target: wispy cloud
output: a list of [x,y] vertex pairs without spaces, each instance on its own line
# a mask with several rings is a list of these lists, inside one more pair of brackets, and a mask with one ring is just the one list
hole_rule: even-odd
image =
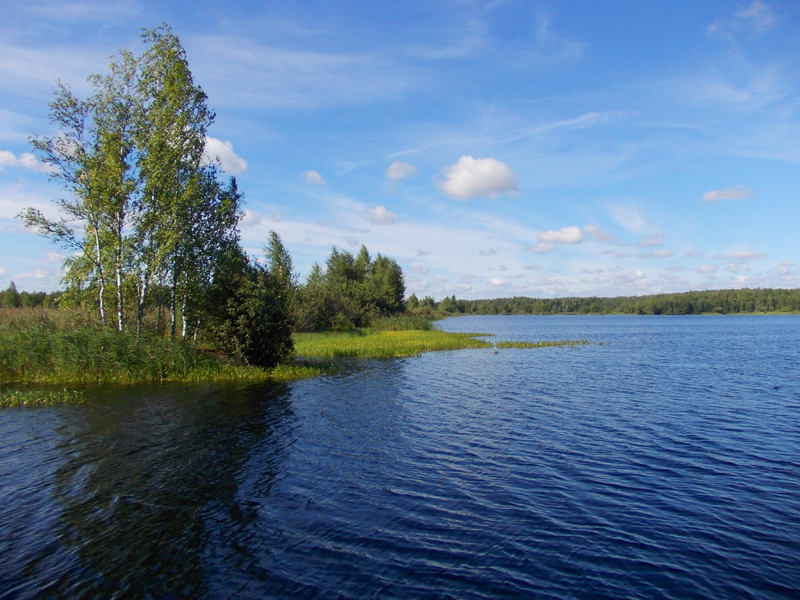
[[393,182],[399,181],[403,179],[407,179],[412,178],[418,174],[419,170],[415,166],[403,161],[394,161],[386,170],[384,174],[387,179]]
[[753,190],[745,186],[737,186],[716,190],[712,190],[705,193],[702,197],[701,202],[706,203],[730,200],[744,200],[752,198],[754,194]]
[[187,49],[193,57],[193,66],[213,101],[229,106],[256,108],[260,110],[286,109],[291,110],[340,105],[369,103],[380,99],[397,98],[415,86],[417,78],[409,68],[376,55],[332,53],[294,50],[266,46],[251,40],[217,36],[186,37]]
[[758,38],[773,27],[778,21],[777,15],[770,6],[758,0],[756,0],[748,6],[737,11],[731,17],[721,18],[706,28],[707,34],[712,37],[733,37],[740,33],[744,33],[754,38]]

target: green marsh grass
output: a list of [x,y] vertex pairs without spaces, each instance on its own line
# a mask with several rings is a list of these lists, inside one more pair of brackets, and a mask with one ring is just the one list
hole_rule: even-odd
[[0,408],[7,408],[27,406],[31,407],[38,406],[53,406],[63,404],[83,404],[86,400],[85,394],[78,390],[64,390],[10,390],[0,391]]
[[333,372],[335,368],[329,364],[293,362],[268,369],[252,366],[242,366],[202,351],[191,344],[143,333],[138,337],[132,332],[119,332],[109,327],[103,328],[99,322],[81,311],[7,309],[0,311],[0,381],[13,382],[59,383],[130,383],[147,381],[206,382],[252,382],[272,380],[283,381],[316,376]]
[[490,343],[476,338],[479,334],[449,333],[438,330],[417,330],[391,331],[357,330],[351,332],[305,333],[295,334],[295,349],[299,356],[326,358],[355,357],[362,358],[388,358],[413,356],[422,352],[452,350],[467,348],[490,348]]

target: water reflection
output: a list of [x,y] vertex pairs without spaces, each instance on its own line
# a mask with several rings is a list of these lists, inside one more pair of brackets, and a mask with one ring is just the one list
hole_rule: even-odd
[[[44,595],[108,596],[123,593],[132,597],[204,595],[209,586],[205,563],[216,560],[208,551],[209,539],[219,540],[221,528],[229,548],[237,550],[236,530],[255,518],[255,506],[237,501],[241,473],[254,447],[259,449],[258,488],[267,496],[292,435],[294,420],[286,389],[272,386],[218,389],[171,387],[129,388],[112,400],[64,415],[64,424],[58,432],[63,440],[59,448],[66,461],[55,472],[54,498],[62,510],[57,534],[63,546],[61,560],[30,564],[28,576],[47,583],[38,592]],[[36,573],[40,566],[49,572]]]

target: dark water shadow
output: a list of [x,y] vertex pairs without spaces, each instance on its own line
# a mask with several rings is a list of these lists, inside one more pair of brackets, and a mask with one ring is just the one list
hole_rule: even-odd
[[[216,558],[205,551],[215,528],[252,520],[256,508],[237,501],[238,478],[255,447],[259,453],[258,487],[267,496],[292,438],[294,419],[286,386],[271,385],[215,387],[167,386],[94,389],[91,405],[65,412],[59,430],[62,465],[56,470],[52,494],[60,513],[56,530],[58,548],[45,548],[21,573],[23,581],[35,582],[35,587],[17,588],[19,595],[47,597],[197,597],[208,591],[207,564]],[[235,534],[227,541],[232,548],[236,545]]]

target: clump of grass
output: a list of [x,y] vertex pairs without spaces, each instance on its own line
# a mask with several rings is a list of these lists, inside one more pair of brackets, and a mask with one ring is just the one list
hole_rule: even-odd
[[437,330],[363,331],[354,332],[328,333],[311,333],[295,334],[295,348],[299,356],[331,358],[344,357],[373,358],[389,358],[411,356],[428,351],[453,350],[467,348],[488,348],[490,343],[475,338],[480,334],[448,333]]
[[591,343],[584,339],[585,340],[571,340],[549,341],[530,342],[514,341],[498,342],[494,345],[498,348],[532,348],[555,347],[571,347],[585,345]]
[[28,406],[51,406],[63,404],[83,404],[86,400],[85,394],[78,390],[64,390],[10,390],[0,391],[0,407],[5,408]]

